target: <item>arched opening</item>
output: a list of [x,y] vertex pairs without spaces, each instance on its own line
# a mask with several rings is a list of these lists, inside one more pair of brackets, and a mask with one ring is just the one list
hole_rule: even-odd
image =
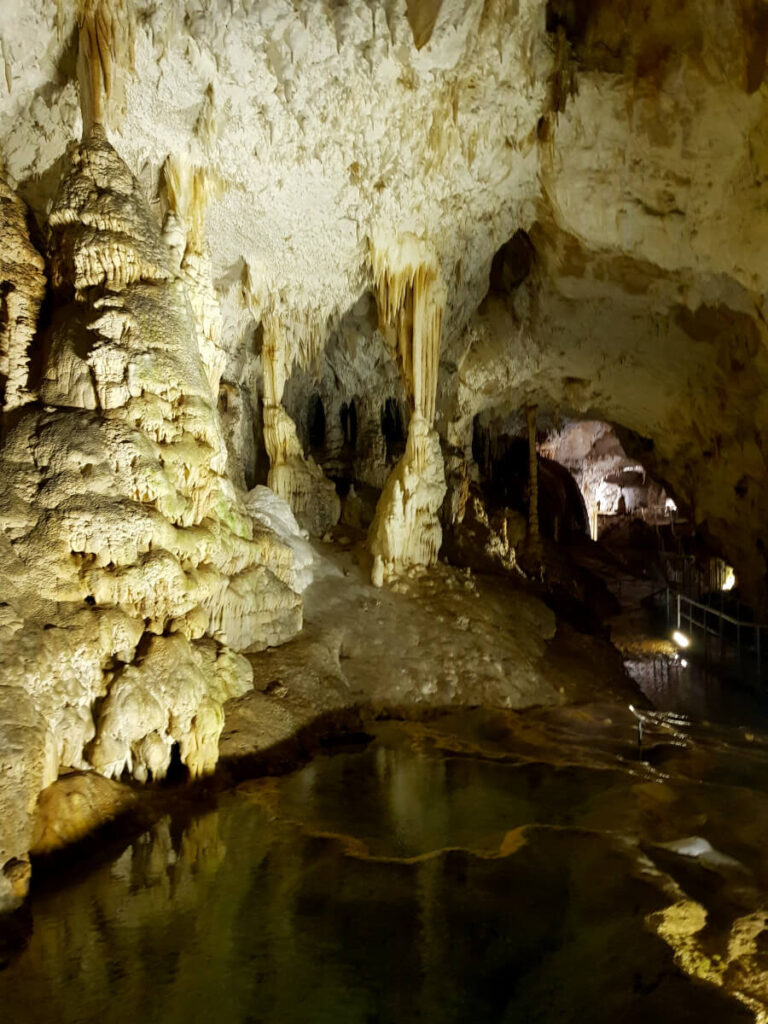
[[[481,486],[486,500],[491,509],[509,508],[526,514],[529,500],[529,455],[527,438],[518,434],[497,434],[476,418],[473,431],[473,456],[480,470]],[[588,535],[588,517],[586,507],[577,483],[567,468],[540,453],[538,460],[538,490],[539,526],[542,536],[555,541],[566,542]]]
[[614,529],[621,520],[635,518],[652,526],[663,526],[676,518],[681,521],[676,504],[661,484],[654,480],[641,462],[626,451],[613,427],[601,421],[570,421],[547,433],[539,446],[540,453],[564,466],[572,475],[579,487],[589,516],[590,536],[596,541],[607,530]]

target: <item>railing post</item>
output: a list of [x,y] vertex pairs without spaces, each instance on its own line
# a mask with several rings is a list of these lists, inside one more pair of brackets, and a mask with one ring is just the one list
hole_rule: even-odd
[[761,625],[756,625],[756,648],[757,660],[758,678],[758,682],[761,682]]
[[761,625],[756,625],[755,629],[756,645],[757,670],[758,676],[758,681],[760,681],[761,671],[761,642],[760,638],[761,630]]
[[665,622],[667,626],[669,626],[670,620],[670,590],[667,586],[665,595],[666,599],[666,615]]
[[677,629],[680,630],[681,622],[681,595],[678,593],[676,596],[677,606],[676,610],[677,614]]

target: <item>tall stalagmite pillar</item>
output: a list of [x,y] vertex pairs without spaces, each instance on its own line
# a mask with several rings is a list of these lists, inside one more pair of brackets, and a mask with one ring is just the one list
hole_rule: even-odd
[[379,325],[399,365],[412,410],[405,453],[385,483],[369,533],[369,548],[374,558],[373,582],[380,586],[385,579],[415,566],[428,566],[436,561],[442,538],[438,515],[446,490],[444,469],[438,434],[434,429],[435,407],[443,309],[445,304],[445,290],[435,255],[421,240],[411,235],[375,239],[371,257],[379,314]]
[[527,418],[529,449],[529,530],[528,536],[530,547],[535,550],[540,545],[538,495],[538,459],[536,441],[536,417],[537,411],[535,406],[529,406],[527,410]]
[[338,522],[340,515],[340,502],[333,483],[325,477],[322,470],[310,456],[305,457],[295,424],[282,405],[282,398],[291,363],[292,356],[283,326],[277,316],[263,318],[264,340],[262,349],[264,400],[264,443],[270,462],[268,486],[288,502],[302,527],[319,536]]

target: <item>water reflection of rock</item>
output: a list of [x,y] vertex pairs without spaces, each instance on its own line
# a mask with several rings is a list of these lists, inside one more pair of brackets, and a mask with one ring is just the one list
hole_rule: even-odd
[[[520,717],[465,713],[460,737],[443,723],[385,727],[378,741],[355,753],[319,758],[291,776],[248,785],[223,797],[210,814],[166,817],[110,864],[99,866],[59,891],[39,892],[33,901],[34,933],[26,951],[0,976],[0,1000],[13,1000],[14,1024],[57,1024],[201,1021],[357,1024],[361,1021],[605,1021],[692,1020],[724,1024],[753,1016],[714,985],[757,1000],[766,975],[761,959],[768,891],[768,795],[767,748],[760,736],[751,743],[656,716],[648,724],[649,751],[666,751],[663,767],[631,757],[631,716],[603,708],[544,710]],[[696,927],[676,928],[681,904],[697,906]]]
[[[42,896],[35,908],[33,937],[18,964],[26,983],[14,992],[14,1020],[70,1022],[99,1019],[122,1021],[175,1019],[173,1006],[185,1002],[184,989],[198,971],[197,956],[216,957],[215,946],[207,946],[206,904],[216,893],[216,881],[226,857],[226,844],[221,834],[219,813],[215,811],[180,825],[167,816],[125,849],[113,863],[101,867],[63,891]],[[161,977],[158,973],[158,962],[165,966]]]

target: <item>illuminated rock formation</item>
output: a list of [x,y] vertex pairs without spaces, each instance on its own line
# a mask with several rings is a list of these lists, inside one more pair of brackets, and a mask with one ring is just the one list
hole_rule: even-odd
[[4,412],[8,412],[23,404],[30,397],[27,392],[29,352],[46,286],[43,259],[30,241],[26,220],[27,214],[24,204],[0,176],[0,236],[2,243],[0,250],[0,359],[0,400]]
[[[747,597],[765,606],[768,419],[767,262],[768,100],[763,19],[756,3],[712,0],[597,3],[566,0],[407,0],[263,0],[238,6],[137,4],[122,0],[6,0],[0,40],[6,87],[0,96],[0,154],[11,191],[0,185],[0,382],[4,412],[0,506],[2,736],[19,801],[3,820],[23,821],[28,802],[62,764],[98,763],[105,772],[162,775],[173,740],[196,772],[211,765],[221,696],[240,687],[237,651],[260,648],[291,635],[300,623],[296,550],[253,522],[229,479],[248,490],[267,479],[305,528],[321,535],[340,518],[333,478],[382,493],[369,535],[376,582],[434,562],[440,545],[445,449],[453,482],[443,520],[459,524],[473,477],[472,426],[482,414],[517,415],[535,404],[540,423],[599,419],[615,427],[629,459],[643,464],[734,567]],[[29,350],[44,294],[43,261],[30,242],[23,203],[51,234],[51,304],[43,303],[44,343]],[[494,557],[511,565],[517,532],[472,506],[472,531]],[[329,464],[304,438],[313,375],[323,383]],[[0,841],[0,866],[11,863],[7,892],[24,882],[24,838]],[[355,449],[340,417],[354,400],[359,430]],[[182,664],[183,696],[162,682],[170,662]],[[61,171],[81,135],[86,139],[60,192]],[[373,287],[380,330],[368,323]],[[128,707],[135,691],[147,712]],[[80,37],[77,70],[70,49]]]
[[264,398],[264,442],[270,461],[268,483],[270,488],[287,502],[301,525],[315,535],[321,536],[338,521],[340,514],[340,502],[333,483],[324,476],[322,470],[310,456],[305,457],[302,446],[298,438],[295,424],[282,405],[283,393],[292,358],[287,339],[280,321],[275,318],[268,321],[265,327],[262,353]]
[[9,431],[0,459],[6,487],[0,500],[1,550],[7,609],[1,655],[5,690],[18,703],[1,720],[8,744],[28,779],[15,795],[21,804],[9,827],[19,849],[6,848],[5,827],[0,834],[0,861],[24,854],[24,812],[61,766],[92,767],[117,778],[126,769],[140,780],[164,777],[175,745],[193,777],[211,771],[216,762],[225,700],[249,688],[252,669],[236,651],[255,650],[286,640],[301,627],[301,602],[291,586],[295,563],[290,548],[270,530],[254,525],[226,477],[226,454],[210,385],[197,347],[195,321],[184,283],[130,173],[96,124],[73,158],[49,217],[52,279],[59,302],[45,347],[40,393],[46,406],[30,408]]
[[405,453],[385,484],[369,534],[369,548],[374,559],[373,580],[378,586],[388,577],[416,566],[429,566],[436,561],[442,535],[438,514],[446,489],[443,463],[438,433],[434,430],[435,406],[443,310],[445,302],[445,290],[433,255],[413,237],[401,237],[394,240],[374,243],[372,265],[376,286],[381,328],[400,369],[412,407]]
[[164,167],[165,190],[169,208],[164,227],[164,237],[178,259],[178,270],[183,279],[195,319],[198,346],[213,398],[218,398],[220,381],[226,361],[226,354],[222,345],[222,317],[213,284],[210,254],[205,235],[205,211],[209,198],[216,190],[209,177],[199,168],[192,167],[185,159],[169,157]]

